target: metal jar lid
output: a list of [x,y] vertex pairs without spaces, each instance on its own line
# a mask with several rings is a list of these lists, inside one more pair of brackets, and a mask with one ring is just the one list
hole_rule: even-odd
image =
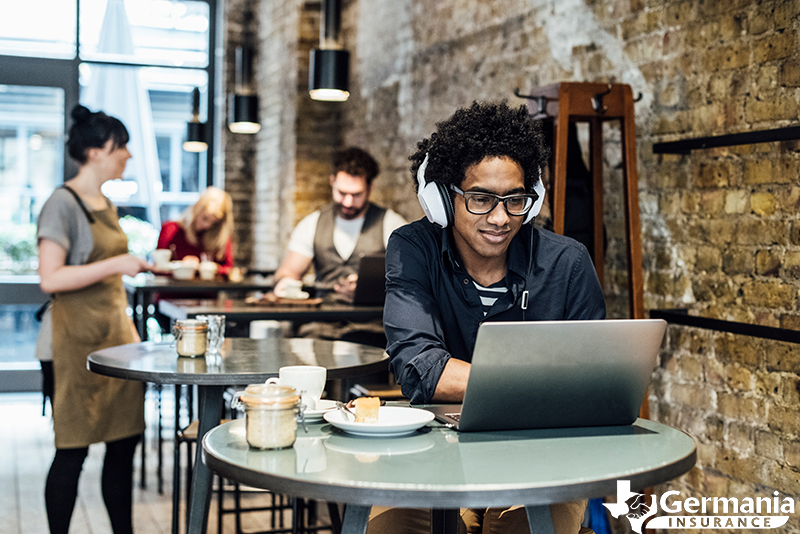
[[296,406],[300,400],[300,396],[295,388],[273,384],[257,384],[248,386],[240,398],[241,402],[247,407],[266,409],[288,409]]
[[186,331],[207,331],[208,325],[206,321],[199,320],[195,319],[187,319],[183,320],[176,320],[174,324],[174,328]]

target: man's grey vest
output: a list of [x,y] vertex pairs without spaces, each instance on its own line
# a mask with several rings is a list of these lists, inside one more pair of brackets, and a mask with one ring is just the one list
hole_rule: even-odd
[[357,272],[358,264],[362,255],[386,252],[383,237],[383,219],[387,210],[370,203],[365,215],[365,220],[354,250],[347,260],[342,259],[336,250],[333,243],[333,236],[336,216],[333,204],[322,207],[314,238],[314,256],[313,260],[317,285],[324,287],[331,287],[341,278]]

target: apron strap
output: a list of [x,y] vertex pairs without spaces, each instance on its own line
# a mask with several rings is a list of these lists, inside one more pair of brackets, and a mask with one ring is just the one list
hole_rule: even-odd
[[92,224],[96,221],[93,216],[88,210],[85,206],[83,202],[75,191],[71,188],[65,184],[60,187],[65,189],[71,193],[78,203],[81,209],[87,217],[89,223]]

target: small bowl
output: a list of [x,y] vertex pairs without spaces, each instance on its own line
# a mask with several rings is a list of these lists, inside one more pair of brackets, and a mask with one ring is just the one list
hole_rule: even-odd
[[179,265],[172,267],[172,274],[175,279],[182,280],[189,280],[193,279],[196,273],[197,269],[196,265],[192,264],[186,264],[182,262],[176,262],[180,264]]

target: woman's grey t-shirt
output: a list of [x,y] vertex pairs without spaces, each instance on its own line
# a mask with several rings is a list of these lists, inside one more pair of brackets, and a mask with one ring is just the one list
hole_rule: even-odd
[[[93,248],[93,237],[90,224],[86,215],[81,208],[77,200],[70,192],[63,188],[57,188],[43,206],[37,221],[37,239],[48,239],[62,246],[67,252],[65,263],[69,265],[81,265],[86,264]],[[47,309],[43,315],[36,345],[36,358],[42,361],[52,361],[52,333],[50,304]]]
[[37,240],[48,239],[62,246],[67,252],[66,265],[81,265],[86,264],[93,248],[93,238],[90,224],[86,215],[81,208],[77,200],[70,192],[63,188],[57,188],[43,206],[39,215],[37,225]]

